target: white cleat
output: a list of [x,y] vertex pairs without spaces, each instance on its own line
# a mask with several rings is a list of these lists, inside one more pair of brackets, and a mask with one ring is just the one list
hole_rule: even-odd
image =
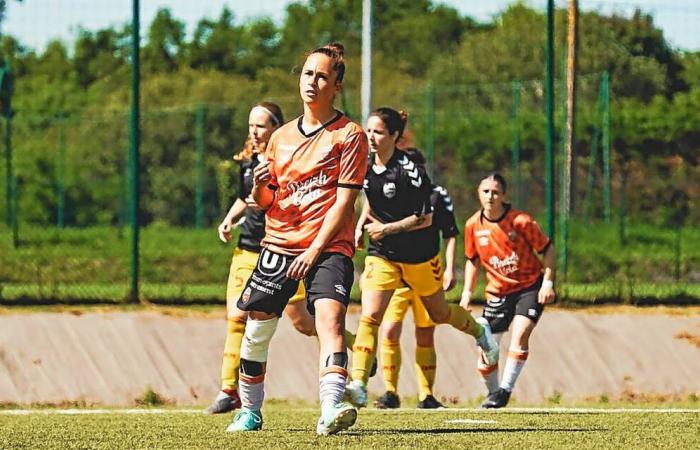
[[482,349],[485,360],[489,366],[497,364],[499,360],[499,344],[493,336],[489,323],[484,317],[480,317],[475,320],[483,327],[483,332],[481,336],[476,339],[478,346]]
[[354,406],[359,408],[367,406],[368,402],[368,398],[367,387],[362,381],[358,380],[354,380],[346,385],[345,393],[348,401]]
[[325,436],[332,435],[349,428],[354,425],[357,418],[357,411],[352,405],[342,402],[323,412],[317,423],[317,434]]

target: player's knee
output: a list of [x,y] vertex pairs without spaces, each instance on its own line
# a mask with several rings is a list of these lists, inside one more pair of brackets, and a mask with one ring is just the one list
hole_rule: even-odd
[[416,338],[416,342],[418,346],[425,347],[434,346],[434,333],[435,327],[416,327],[415,334]]
[[394,342],[398,342],[400,339],[402,328],[400,323],[390,322],[383,326],[383,336],[386,340]]
[[251,361],[266,362],[269,347],[269,343],[276,329],[279,319],[275,317],[267,320],[249,320],[246,325],[246,328],[243,340],[241,344],[241,359],[246,359]]

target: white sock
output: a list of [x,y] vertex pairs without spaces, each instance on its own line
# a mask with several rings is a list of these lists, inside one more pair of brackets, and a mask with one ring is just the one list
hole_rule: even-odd
[[[347,372],[343,369],[339,367],[330,367],[325,370],[332,369],[337,369],[333,371],[328,371],[324,374],[321,375],[319,382],[319,391],[321,410],[324,411],[328,408],[331,408],[341,402],[343,398],[347,377]],[[346,373],[340,373],[341,371]]]
[[249,383],[240,378],[239,383],[239,391],[242,407],[249,410],[258,411],[262,408],[264,397],[264,382],[262,381],[255,383]]
[[[485,362],[480,353],[477,364],[477,369],[481,379],[487,389],[488,394],[495,392],[499,387],[499,368],[498,364],[490,366]],[[504,333],[494,333],[493,336],[499,345]]]
[[528,357],[528,350],[511,349],[509,351],[506,363],[504,369],[500,387],[510,392],[514,389],[515,383],[523,368]]

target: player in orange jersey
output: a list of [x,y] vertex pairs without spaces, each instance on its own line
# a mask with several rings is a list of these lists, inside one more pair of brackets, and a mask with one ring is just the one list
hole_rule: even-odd
[[[517,379],[527,359],[529,350],[528,341],[546,305],[554,301],[555,249],[551,242],[531,216],[515,209],[505,201],[506,181],[499,173],[492,173],[481,181],[478,188],[478,195],[482,208],[466,221],[464,250],[467,260],[465,267],[465,280],[461,303],[462,307],[469,308],[472,293],[477,281],[479,265],[484,265],[487,278],[486,297],[487,301],[483,315],[489,323],[499,342],[502,335],[513,324],[512,335],[508,355],[500,383],[498,375],[498,364],[487,363],[482,354],[478,362],[478,370],[490,394],[481,406],[487,408],[500,408],[506,406]],[[543,255],[542,262],[535,254]]]
[[342,400],[347,377],[347,355],[342,333],[354,275],[354,203],[362,187],[368,159],[368,141],[362,129],[333,107],[335,97],[342,87],[345,65],[342,44],[332,44],[312,50],[308,55],[300,74],[299,87],[305,114],[283,126],[273,134],[268,145],[266,161],[255,168],[252,196],[256,203],[267,210],[265,236],[262,242],[263,250],[237,304],[240,309],[249,312],[241,353],[239,384],[242,408],[226,431],[239,432],[258,430],[262,427],[263,384],[269,344],[282,312],[302,279],[307,290],[307,306],[315,316],[315,325],[320,344],[320,391],[321,415],[317,424],[317,433],[323,435],[333,434],[353,426],[358,412]]
[[[242,292],[246,281],[254,269],[261,250],[260,243],[264,235],[265,221],[265,211],[258,207],[250,196],[253,185],[253,171],[264,159],[263,153],[273,132],[284,123],[282,110],[276,103],[262,102],[254,106],[249,113],[248,124],[249,135],[243,150],[233,157],[240,163],[238,196],[218,228],[219,239],[226,243],[230,241],[233,228],[237,226],[240,231],[237,245],[233,252],[227,287],[227,330],[221,372],[221,389],[214,401],[204,412],[210,414],[217,414],[229,412],[240,407],[241,402],[237,391],[241,341],[243,336],[247,314],[236,307],[236,303]],[[309,313],[304,302],[306,296],[302,285],[284,310],[298,332],[308,335],[315,334],[313,317]]]
[[367,383],[372,359],[377,349],[378,330],[395,289],[407,286],[420,298],[434,323],[448,323],[459,330],[473,336],[491,362],[498,361],[498,346],[491,334],[487,322],[479,323],[462,307],[446,303],[443,287],[443,274],[439,254],[439,236],[429,227],[432,223],[432,212],[430,203],[431,183],[423,167],[411,161],[406,153],[395,146],[405,129],[406,115],[391,108],[379,108],[370,115],[367,125],[367,131],[372,149],[371,167],[368,168],[364,183],[365,209],[356,227],[369,233],[370,243],[361,282],[362,296],[362,313],[353,350],[352,382],[348,384],[347,391],[352,402],[358,406],[367,406]]

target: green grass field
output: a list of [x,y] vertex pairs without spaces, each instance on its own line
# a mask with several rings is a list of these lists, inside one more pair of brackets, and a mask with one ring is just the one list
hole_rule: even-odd
[[361,411],[356,425],[348,431],[329,437],[318,437],[315,433],[317,410],[306,407],[292,407],[285,403],[269,403],[264,409],[264,427],[262,431],[243,434],[229,434],[224,431],[232,416],[204,416],[197,410],[87,410],[88,414],[69,414],[64,410],[0,411],[0,448],[34,448],[51,449],[80,448],[102,449],[123,448],[226,448],[231,449],[316,448],[399,449],[497,448],[656,449],[700,448],[700,409],[580,409],[510,409],[489,412],[470,409],[450,409],[439,411],[398,410],[389,412],[370,409]]

